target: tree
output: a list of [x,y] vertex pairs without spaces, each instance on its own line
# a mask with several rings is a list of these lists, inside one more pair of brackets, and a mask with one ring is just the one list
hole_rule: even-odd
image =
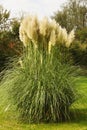
[[7,11],[7,10],[3,8],[4,7],[0,5],[0,31],[4,30],[8,28],[8,20],[10,16],[10,11]]
[[21,43],[19,39],[19,33],[20,19],[15,18],[11,19],[10,18],[10,11],[8,11],[5,9],[0,5],[0,62],[1,68],[3,67],[5,62],[7,62],[7,60],[5,60],[9,57],[12,57],[16,55],[20,55],[21,51],[22,44]]
[[51,17],[54,18],[57,22],[61,24],[61,26],[65,27],[68,31],[72,30],[74,28],[81,29],[85,27],[86,25],[86,18],[85,18],[87,11],[87,1],[85,0],[68,0],[68,2],[63,6],[62,10],[55,13],[54,12],[54,16]]

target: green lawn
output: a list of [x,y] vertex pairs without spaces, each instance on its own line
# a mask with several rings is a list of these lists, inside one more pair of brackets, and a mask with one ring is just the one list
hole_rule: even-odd
[[87,77],[79,77],[77,81],[77,88],[79,91],[80,95],[80,99],[74,103],[72,107],[72,111],[75,111],[76,115],[75,113],[74,119],[70,120],[72,121],[62,123],[54,124],[33,124],[29,125],[27,124],[23,124],[19,122],[15,119],[15,113],[16,112],[12,113],[9,111],[3,112],[4,106],[2,110],[2,107],[0,107],[0,130],[87,130]]

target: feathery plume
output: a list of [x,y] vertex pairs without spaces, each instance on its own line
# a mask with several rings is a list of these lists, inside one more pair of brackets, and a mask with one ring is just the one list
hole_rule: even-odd
[[71,44],[75,37],[75,33],[73,29],[69,34],[67,39],[66,46],[66,47],[70,47]]
[[40,22],[39,26],[40,34],[44,36],[46,36],[47,32],[47,31],[49,24],[47,17],[43,17],[45,18]]
[[31,41],[30,40],[25,32],[23,27],[21,23],[21,25],[19,29],[19,35],[20,39],[23,43],[26,48],[27,44]]
[[57,44],[56,43],[56,39],[57,41],[56,36],[55,30],[52,30],[51,33],[50,37],[50,41],[52,44],[53,45]]
[[[68,34],[65,28],[62,28],[58,23],[57,24],[55,20],[49,21],[48,21],[47,17],[44,17],[44,19],[40,21],[38,19],[36,16],[28,16],[30,17],[26,17],[22,22],[20,26],[19,32],[20,36],[20,40],[23,42],[24,46],[27,46],[27,43],[28,45],[31,40],[34,45],[36,49],[38,46],[42,46],[42,48],[49,50],[51,50],[47,48],[51,48],[51,45],[54,45],[59,43],[61,44],[65,44],[66,47],[69,47],[70,46],[72,41],[73,41],[75,36],[74,35],[74,30],[73,30]],[[39,43],[40,41],[41,45]]]
[[39,24],[38,20],[36,16],[35,16],[30,19],[32,20],[28,22],[27,28],[26,32],[29,38],[35,43],[37,43],[38,39],[38,36]]

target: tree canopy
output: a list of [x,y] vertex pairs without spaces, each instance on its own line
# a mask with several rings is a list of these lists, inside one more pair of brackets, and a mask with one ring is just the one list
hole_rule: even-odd
[[66,4],[63,6],[61,11],[58,11],[53,14],[55,15],[51,17],[53,18],[59,23],[60,23],[61,26],[64,27],[69,31],[73,29],[74,28],[81,29],[85,27],[86,25],[87,27],[87,0],[68,0]]

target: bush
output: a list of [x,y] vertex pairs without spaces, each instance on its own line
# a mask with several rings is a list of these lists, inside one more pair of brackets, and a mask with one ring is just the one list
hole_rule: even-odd
[[87,67],[87,44],[81,44],[80,42],[74,41],[73,45],[70,49],[71,54],[72,56],[73,62],[75,65],[79,65],[82,66]]
[[86,27],[84,28],[83,28],[79,30],[76,31],[76,39],[80,41],[81,43],[85,43],[86,45],[87,41],[87,27]]
[[13,57],[17,55],[17,56],[21,55],[22,49],[21,43],[19,39],[19,30],[20,22],[21,20],[16,19],[18,18],[9,19],[10,17],[10,12],[5,9],[0,5],[0,63],[1,61],[0,67],[0,71],[4,69],[2,68],[5,68],[5,65],[9,58]]
[[[2,81],[1,85],[2,89],[6,87],[8,91],[9,97],[11,100],[11,104],[13,104],[14,103],[16,107],[20,114],[20,116],[23,121],[32,122],[55,122],[62,121],[66,120],[70,118],[69,113],[69,108],[71,105],[76,99],[76,92],[74,82],[74,67],[72,67],[64,62],[60,62],[65,58],[62,55],[61,49],[61,45],[59,44],[54,44],[49,42],[47,38],[47,33],[45,36],[39,35],[41,34],[36,33],[35,28],[36,19],[34,19],[33,23],[34,29],[34,31],[32,27],[31,34],[28,30],[29,35],[25,34],[28,32],[25,32],[26,27],[25,25],[25,30],[22,22],[20,29],[21,36],[20,34],[21,39],[24,43],[25,47],[24,53],[18,63],[15,60],[15,64],[13,61],[13,67],[9,70],[7,70],[5,75]],[[61,38],[61,34],[64,37],[66,32],[64,33],[62,28],[60,28],[61,33],[58,38],[60,38],[56,40],[58,40]],[[45,29],[48,29],[48,25],[52,26],[50,25],[53,23],[50,23],[46,22],[46,26],[47,25]],[[38,34],[39,38],[38,42],[35,41],[35,38],[37,38],[35,34]],[[56,27],[54,31],[58,29],[56,25]],[[54,30],[50,30],[48,33],[52,31]],[[57,31],[58,34],[55,35],[57,35],[60,33],[58,32]],[[52,38],[52,34],[50,34],[51,36]],[[31,21],[32,18],[30,17]],[[32,25],[31,23],[28,24]],[[68,40],[71,41],[71,39]],[[36,28],[37,30],[37,25]],[[33,34],[35,35],[30,35]]]

